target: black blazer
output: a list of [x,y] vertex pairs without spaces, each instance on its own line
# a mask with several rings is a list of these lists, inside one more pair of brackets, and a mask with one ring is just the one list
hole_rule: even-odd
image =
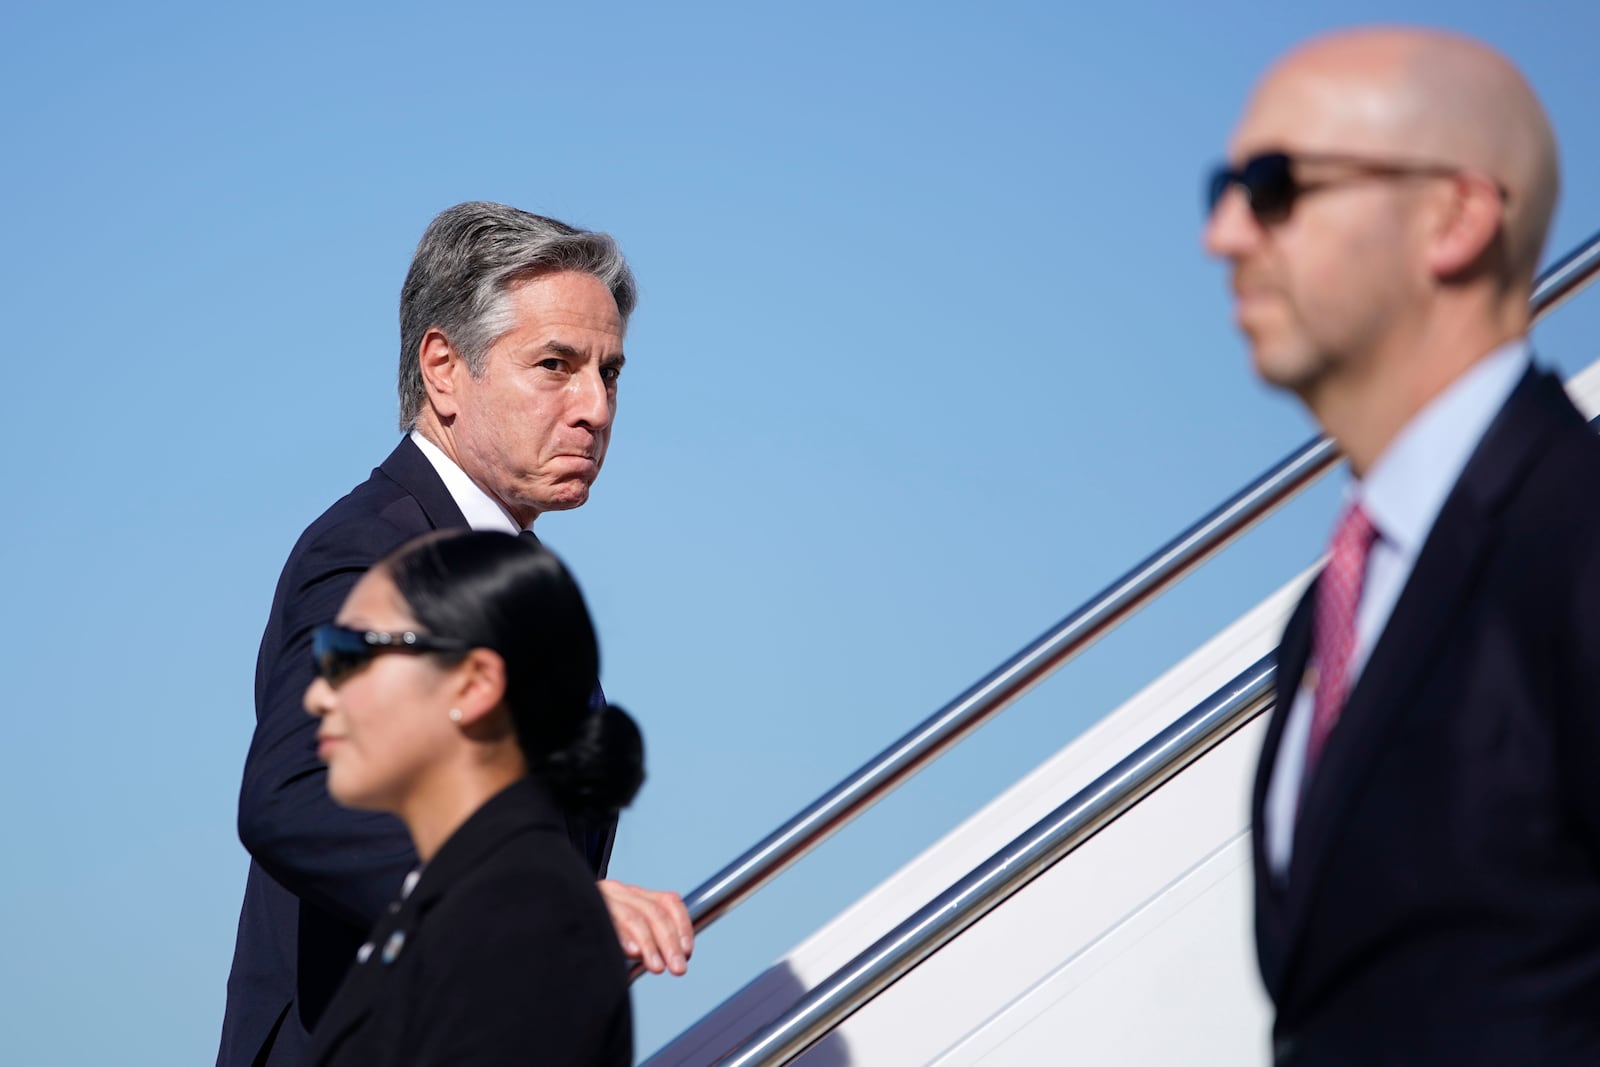
[[592,875],[567,840],[566,827],[547,791],[525,778],[488,801],[449,838],[423,870],[414,888],[378,923],[316,1030],[310,1060],[318,1067],[546,1065],[550,1067],[625,1067],[632,1062],[632,1041],[626,963]]
[[1302,801],[1288,877],[1281,885],[1267,866],[1261,829],[1266,790],[1288,711],[1310,654],[1313,586],[1291,617],[1279,651],[1279,690],[1253,792],[1257,946],[1261,973],[1277,1010],[1274,1039],[1277,1062],[1298,1065],[1600,1065],[1600,445],[1553,376],[1531,370],[1496,417],[1449,495],[1309,781]]
[[[227,995],[218,1067],[295,1067],[305,1062],[310,1032],[361,944],[417,861],[406,828],[392,816],[341,809],[326,793],[324,766],[316,755],[315,722],[303,709],[303,696],[313,677],[309,637],[313,627],[333,619],[351,587],[372,564],[412,537],[434,529],[466,527],[467,523],[428,459],[407,436],[371,476],[312,523],[296,543],[281,574],[258,656],[255,691],[257,723],[245,765],[239,805],[239,835],[251,858]],[[606,870],[615,823],[600,827],[570,826],[597,876]]]

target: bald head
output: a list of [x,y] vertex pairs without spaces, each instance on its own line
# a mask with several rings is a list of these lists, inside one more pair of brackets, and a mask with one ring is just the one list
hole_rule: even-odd
[[1503,279],[1513,285],[1530,284],[1539,261],[1558,193],[1558,161],[1554,133],[1535,94],[1516,68],[1500,53],[1472,39],[1433,30],[1378,28],[1344,32],[1315,39],[1287,55],[1262,79],[1239,130],[1241,137],[1292,134],[1294,150],[1369,154],[1375,158],[1446,164],[1489,178],[1505,191]]
[[1557,195],[1557,152],[1549,123],[1529,86],[1504,56],[1470,39],[1434,31],[1384,28],[1345,32],[1312,40],[1277,63],[1260,82],[1231,140],[1229,166],[1218,171],[1205,232],[1206,248],[1230,264],[1236,321],[1248,340],[1258,375],[1298,395],[1361,472],[1426,404],[1485,355],[1528,331],[1530,291]]

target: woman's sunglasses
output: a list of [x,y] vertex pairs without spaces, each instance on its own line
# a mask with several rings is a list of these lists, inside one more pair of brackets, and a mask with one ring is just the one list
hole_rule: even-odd
[[[1231,185],[1241,186],[1255,221],[1264,226],[1280,223],[1288,218],[1297,199],[1306,193],[1351,181],[1415,176],[1452,177],[1463,173],[1461,168],[1444,164],[1381,161],[1363,157],[1329,154],[1295,154],[1276,151],[1255,155],[1234,168],[1219,164],[1209,176],[1206,192],[1207,218],[1215,213],[1218,204]],[[1312,181],[1302,181],[1296,178],[1296,169],[1303,165],[1342,167],[1353,171],[1345,176]],[[1500,195],[1505,198],[1505,190],[1500,187]]]
[[386,653],[459,653],[467,651],[470,646],[462,642],[410,631],[388,632],[352,629],[331,623],[316,627],[312,637],[312,651],[317,675],[335,687],[362,669],[376,656]]

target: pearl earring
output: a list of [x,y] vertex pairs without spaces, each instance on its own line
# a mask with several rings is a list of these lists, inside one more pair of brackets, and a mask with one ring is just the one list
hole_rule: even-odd
[[449,719],[453,722],[458,723],[462,722],[463,714],[460,708],[453,707],[449,710],[448,715]]

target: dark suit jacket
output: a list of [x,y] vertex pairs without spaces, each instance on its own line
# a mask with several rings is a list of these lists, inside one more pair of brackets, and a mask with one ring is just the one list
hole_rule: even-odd
[[[315,722],[303,709],[302,698],[313,676],[309,634],[315,626],[333,619],[351,587],[371,565],[410,538],[434,529],[464,527],[467,523],[429,461],[408,436],[365,482],[332,506],[301,535],[283,569],[260,648],[255,691],[257,723],[244,769],[238,819],[240,838],[252,857],[239,925],[218,1061],[219,1067],[294,1067],[305,1062],[309,1034],[374,922],[380,917],[417,859],[404,825],[390,816],[341,809],[326,793],[324,766],[316,755]],[[604,874],[615,824],[591,829],[573,824],[572,833],[597,874]]]
[[414,889],[381,920],[317,1028],[310,1059],[318,1067],[547,1065],[551,1067],[627,1067],[633,1057],[626,963],[590,871],[568,843],[565,826],[549,794],[533,780],[522,779],[488,801],[453,834],[428,863]]
[[1310,654],[1313,587],[1290,619],[1279,652],[1279,701],[1268,731],[1253,796],[1257,942],[1261,973],[1277,1008],[1274,1037],[1278,1061],[1304,1067],[1340,1065],[1600,1065],[1600,444],[1554,378],[1536,371],[1527,374],[1493,422],[1446,500],[1305,789],[1287,880],[1272,876],[1263,850],[1262,811],[1286,716]]

